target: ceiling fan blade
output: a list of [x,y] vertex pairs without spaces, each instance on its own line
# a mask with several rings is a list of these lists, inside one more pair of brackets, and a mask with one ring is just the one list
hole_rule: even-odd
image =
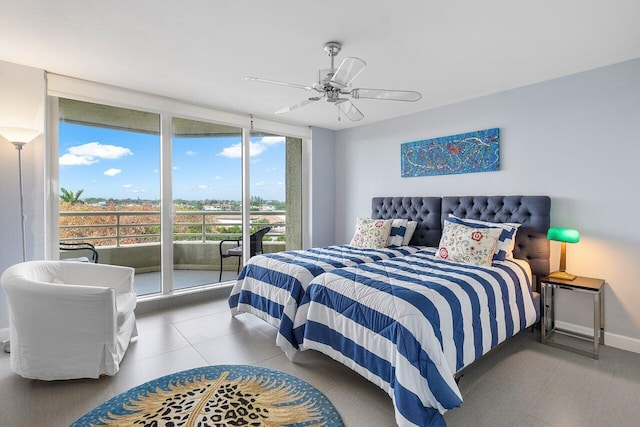
[[284,86],[296,88],[311,91],[315,90],[313,87],[291,83],[272,80],[259,78],[255,77],[245,77],[245,80],[252,81],[256,81],[258,82],[274,84]]
[[363,119],[364,117],[363,113],[359,110],[357,108],[350,100],[345,99],[344,102],[341,98],[341,102],[337,102],[336,105],[340,111],[352,121],[358,121]]
[[289,112],[302,107],[312,102],[313,102],[317,101],[321,99],[320,97],[312,97],[295,104],[289,106],[275,112],[275,114],[281,114]]
[[413,102],[420,100],[422,96],[419,92],[413,91],[391,90],[358,88],[352,90],[350,93],[353,98],[357,99],[361,98],[374,99],[389,100]]
[[330,82],[342,88],[348,87],[350,84],[360,73],[366,66],[366,62],[360,58],[354,57],[347,57],[342,62],[331,79]]

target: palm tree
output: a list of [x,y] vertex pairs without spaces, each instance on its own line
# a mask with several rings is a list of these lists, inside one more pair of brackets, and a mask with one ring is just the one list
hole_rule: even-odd
[[78,190],[75,194],[71,191],[68,190],[64,188],[61,188],[61,192],[60,196],[61,202],[66,203],[72,204],[81,203],[80,196],[84,190],[82,189]]
[[265,205],[265,200],[258,196],[251,196],[250,205],[253,206],[262,206],[264,203]]

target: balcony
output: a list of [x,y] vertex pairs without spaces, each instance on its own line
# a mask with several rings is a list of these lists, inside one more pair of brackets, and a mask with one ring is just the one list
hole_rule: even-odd
[[[86,242],[94,244],[99,254],[99,263],[133,267],[136,272],[134,287],[139,296],[159,293],[161,288],[161,253],[160,214],[157,210],[145,211],[128,211],[116,210],[96,211],[60,211],[60,242]],[[220,268],[219,247],[222,240],[241,238],[241,211],[177,211],[174,216],[173,233],[173,266],[174,290],[182,290],[198,286],[215,284],[236,279],[238,264],[237,258],[226,258],[223,263],[222,280],[218,281]],[[267,226],[273,227],[263,240],[264,253],[271,253],[286,250],[286,217],[284,211],[251,211],[251,231]],[[73,258],[79,254],[74,251],[60,251],[60,259]],[[223,252],[233,246],[232,242],[224,242]]]

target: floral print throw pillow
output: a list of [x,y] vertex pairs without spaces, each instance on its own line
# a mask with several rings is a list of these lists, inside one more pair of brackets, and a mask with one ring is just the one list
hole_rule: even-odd
[[450,222],[445,220],[443,232],[439,247],[436,256],[442,259],[482,266],[490,266],[492,262],[494,251],[501,233],[503,229],[493,228],[474,228]]
[[362,248],[385,248],[390,234],[392,224],[392,220],[369,219],[363,218],[357,218],[355,233],[350,243],[350,245]]

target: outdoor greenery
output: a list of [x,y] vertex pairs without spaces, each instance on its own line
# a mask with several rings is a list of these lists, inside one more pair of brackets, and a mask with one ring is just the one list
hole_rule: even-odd
[[82,194],[84,190],[82,189],[79,190],[75,193],[64,188],[60,188],[60,201],[63,203],[75,204],[78,203],[83,203],[80,199],[80,195]]
[[[97,246],[112,246],[117,244],[118,232],[120,245],[160,242],[160,211],[159,202],[154,200],[145,201],[126,199],[122,200],[89,198],[80,201],[81,190],[74,192],[61,188],[60,214],[60,238],[65,240],[70,239],[74,241],[89,241]],[[213,241],[242,237],[242,226],[238,224],[242,207],[240,202],[215,200],[194,201],[176,200],[173,231],[175,240],[190,241]],[[257,197],[251,200],[253,211],[260,210],[267,205],[272,214],[252,214],[250,232],[252,233],[270,224],[280,228],[281,235],[270,235],[266,239],[285,241],[283,218],[277,215],[284,210],[284,202],[267,201]],[[225,208],[206,210],[208,206]],[[205,229],[203,238],[203,222]]]

